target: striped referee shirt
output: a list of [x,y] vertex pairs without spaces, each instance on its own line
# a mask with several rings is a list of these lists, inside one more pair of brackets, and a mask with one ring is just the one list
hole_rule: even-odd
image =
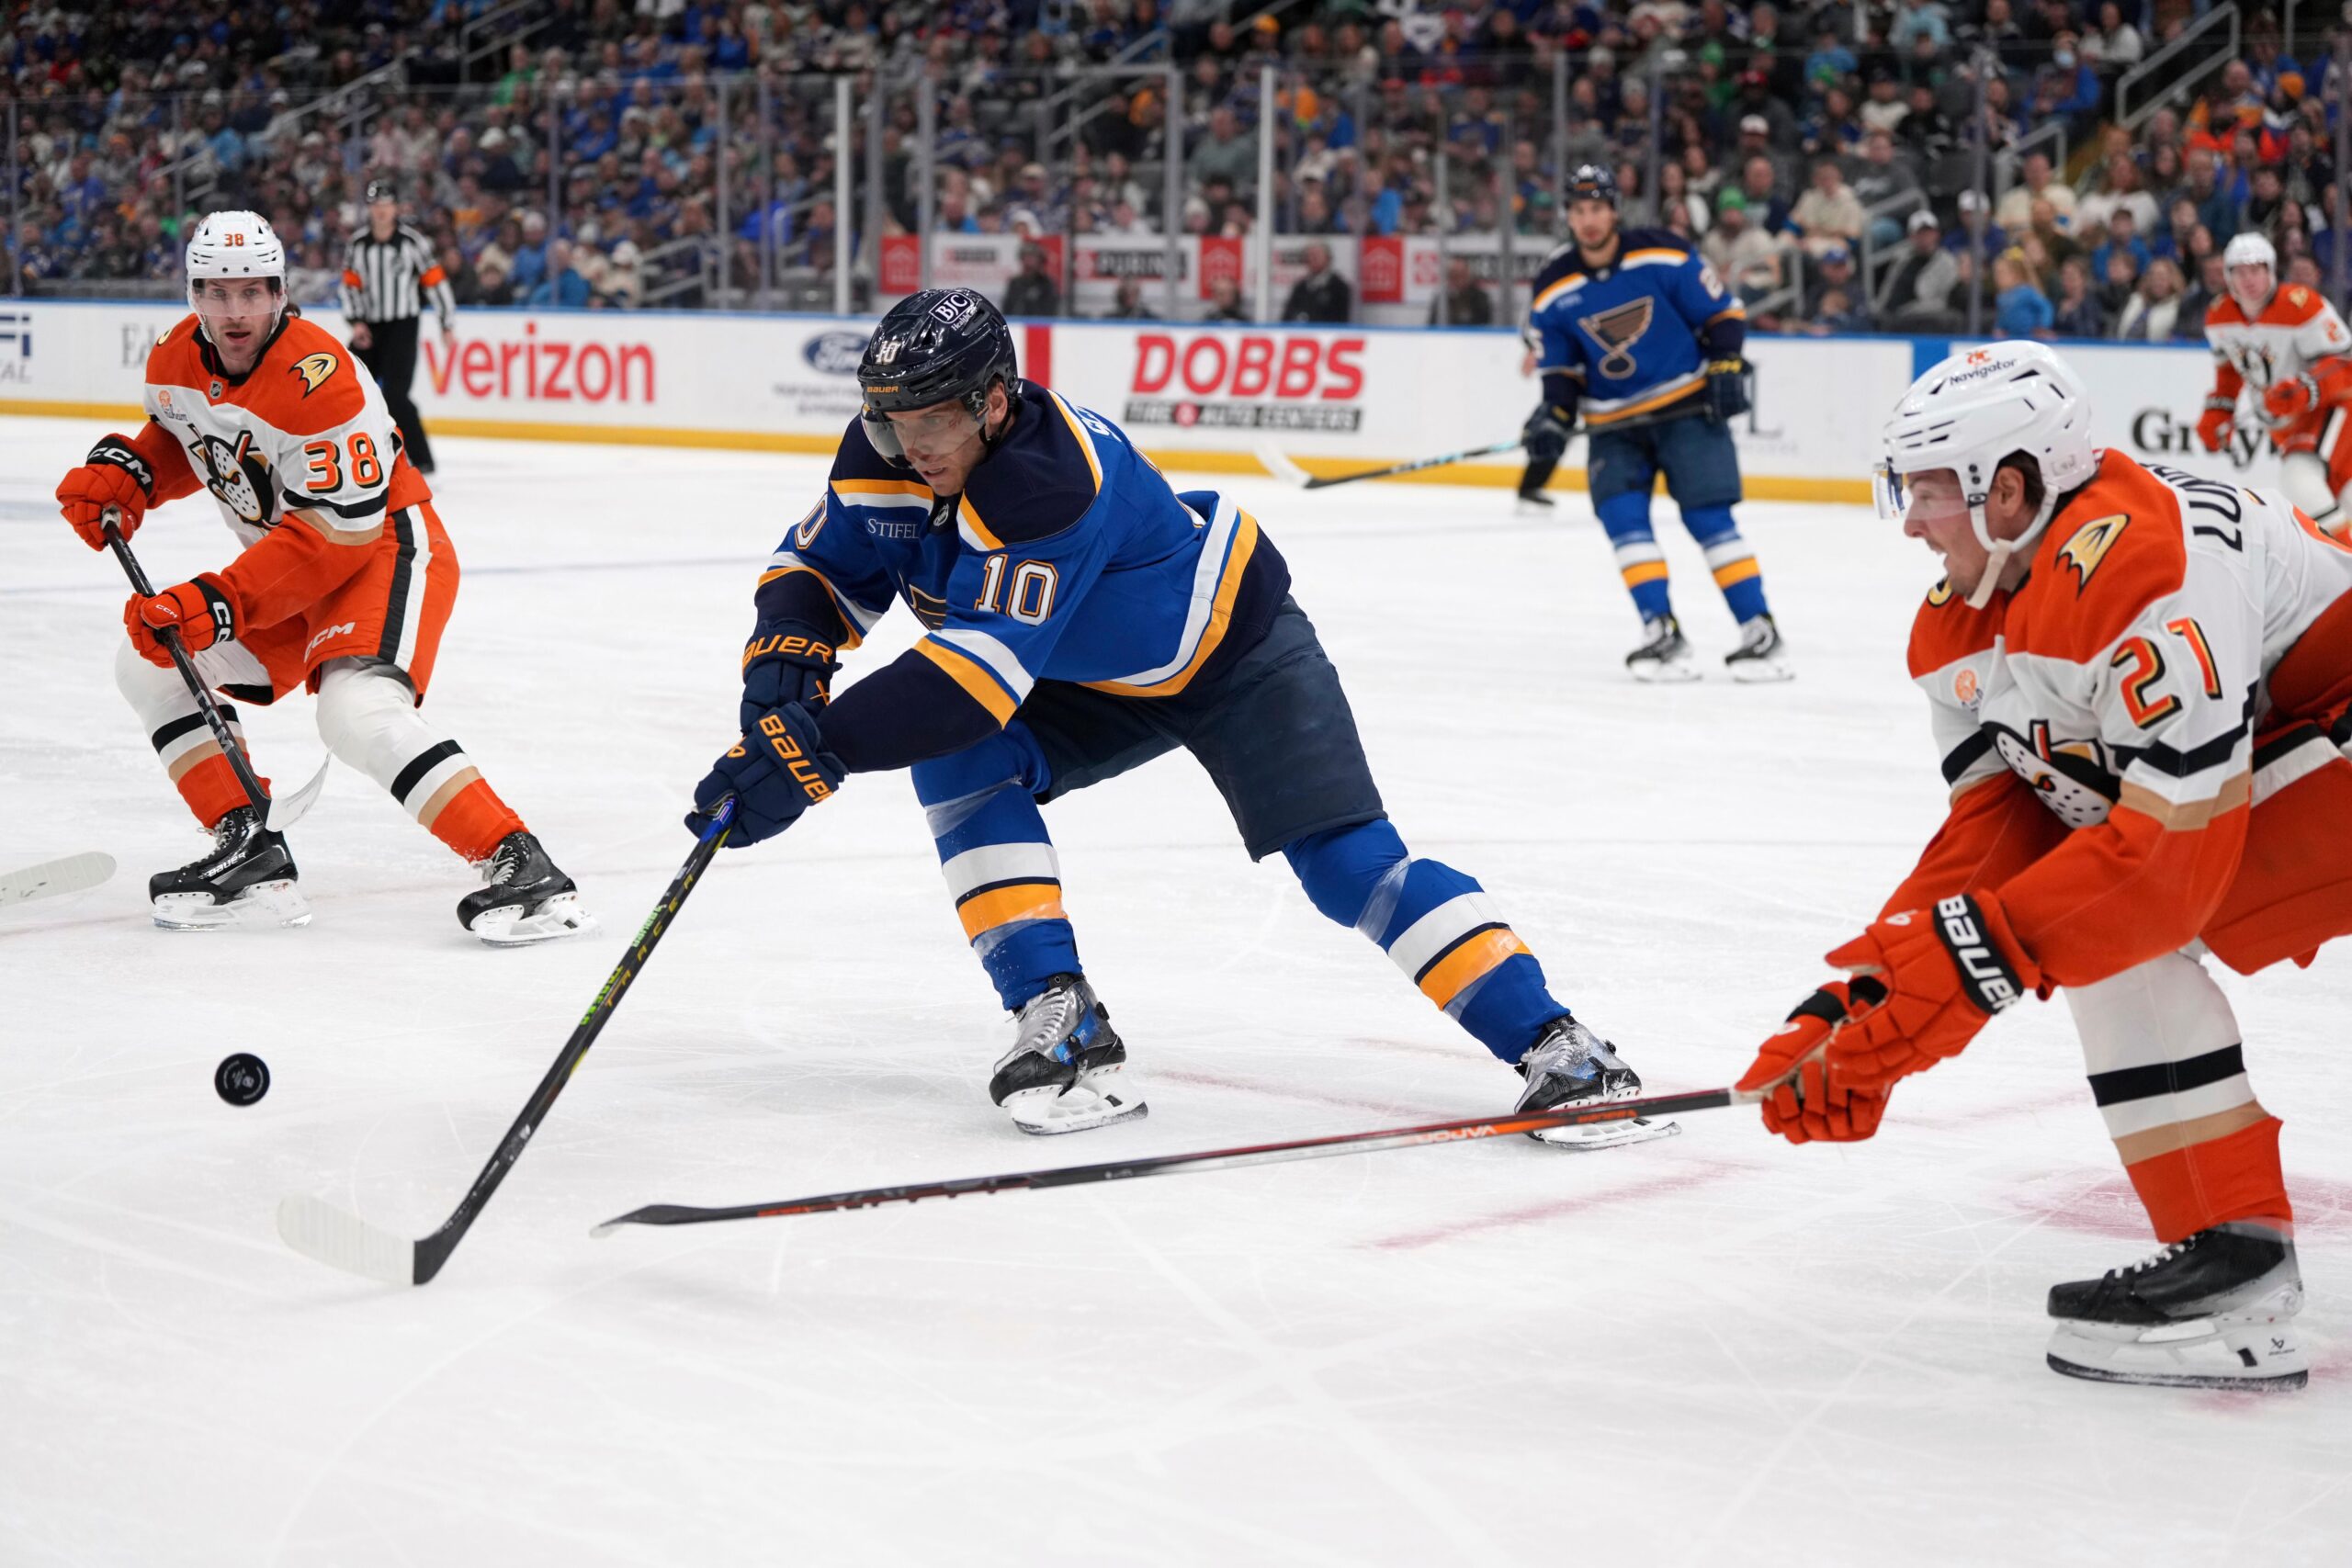
[[342,303],[346,319],[375,323],[420,316],[427,295],[444,330],[451,329],[455,307],[454,296],[429,239],[410,225],[398,224],[390,240],[379,242],[365,227],[354,241],[342,277]]

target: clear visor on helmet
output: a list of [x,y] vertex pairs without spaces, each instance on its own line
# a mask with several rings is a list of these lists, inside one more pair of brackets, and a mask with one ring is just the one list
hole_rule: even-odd
[[960,399],[918,410],[884,412],[868,406],[861,412],[866,433],[877,452],[888,459],[936,458],[952,455],[980,437],[979,419]]
[[1910,490],[1905,476],[1896,471],[1891,459],[1882,459],[1873,471],[1873,499],[1878,517],[1883,521],[1901,521],[1906,514],[1910,502]]

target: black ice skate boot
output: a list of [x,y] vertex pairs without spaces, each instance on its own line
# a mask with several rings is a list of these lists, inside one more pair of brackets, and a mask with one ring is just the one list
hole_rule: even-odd
[[1700,679],[1691,650],[1675,617],[1669,614],[1643,620],[1645,642],[1625,657],[1625,666],[1635,680],[1645,682],[1683,682]]
[[2302,1290],[2291,1232],[2267,1223],[2240,1220],[2198,1232],[2135,1264],[2095,1280],[2062,1283],[2050,1290],[2048,1311],[2058,1322],[2046,1355],[2051,1369],[2068,1376],[2111,1382],[2273,1392],[2304,1387],[2309,1365],[2290,1322],[2302,1303]]
[[463,897],[457,908],[460,923],[492,946],[521,946],[594,930],[596,921],[580,908],[574,882],[556,866],[532,833],[516,830],[501,840],[489,860],[479,863],[485,887]]
[[300,926],[309,922],[311,913],[297,886],[299,872],[281,834],[267,828],[261,813],[250,805],[228,811],[211,829],[215,843],[210,853],[176,870],[154,874],[149,881],[153,919],[158,928],[178,931],[206,931],[235,926]]
[[[1548,1111],[1635,1098],[1643,1092],[1639,1076],[1615,1054],[1614,1047],[1569,1017],[1564,1016],[1548,1024],[1516,1066],[1526,1085],[1514,1108],[1519,1111]],[[1529,1133],[1531,1138],[1556,1146],[1589,1150],[1645,1141],[1679,1134],[1679,1124],[1669,1119],[1634,1118],[1588,1126],[1548,1128]]]
[[1017,1043],[998,1063],[989,1086],[990,1099],[1006,1110],[1021,1131],[1035,1134],[1055,1134],[1086,1130],[1148,1114],[1147,1103],[1115,1079],[1125,1065],[1125,1050],[1091,985],[1081,976],[1064,974],[1051,977],[1046,989],[1023,1005],[1016,1014]]
[[1518,511],[1535,515],[1546,514],[1555,510],[1556,502],[1540,489],[1521,488],[1517,492]]
[[1727,671],[1736,681],[1746,682],[1779,682],[1792,679],[1794,673],[1786,661],[1785,644],[1771,615],[1766,612],[1741,623],[1742,640],[1739,646],[1724,658]]

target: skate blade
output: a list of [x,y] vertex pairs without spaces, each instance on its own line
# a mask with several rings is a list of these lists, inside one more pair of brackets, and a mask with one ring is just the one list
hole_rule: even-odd
[[1589,1151],[1622,1146],[1678,1135],[1682,1128],[1673,1119],[1633,1118],[1623,1121],[1585,1125],[1541,1129],[1526,1134],[1529,1138],[1552,1147]]
[[486,944],[494,947],[518,947],[593,931],[598,928],[595,919],[580,908],[576,894],[560,894],[546,900],[537,911],[526,915],[522,906],[506,906],[488,910],[476,917],[470,931]]
[[1702,679],[1701,672],[1688,661],[1663,663],[1656,661],[1645,661],[1627,667],[1632,677],[1638,683],[1673,684],[1696,682]]
[[1053,1097],[1038,1091],[1009,1098],[1004,1107],[1020,1131],[1034,1135],[1055,1135],[1085,1131],[1148,1116],[1148,1105],[1132,1090],[1121,1086],[1101,1089],[1080,1084]]
[[2147,1386],[2237,1390],[2256,1393],[2286,1392],[2302,1388],[2308,1383],[2308,1359],[2290,1325],[2283,1320],[2217,1326],[2210,1321],[2155,1331],[2174,1337],[2148,1338],[2137,1327],[2061,1321],[2055,1327],[2044,1359],[2052,1371],[2086,1381]]
[[1744,660],[1728,666],[1732,680],[1743,683],[1772,683],[1787,682],[1794,679],[1794,671],[1784,664],[1764,660]]
[[240,928],[259,929],[301,927],[311,922],[311,910],[293,880],[254,884],[226,903],[216,902],[209,893],[159,894],[153,900],[153,919],[157,928],[170,931],[204,931]]

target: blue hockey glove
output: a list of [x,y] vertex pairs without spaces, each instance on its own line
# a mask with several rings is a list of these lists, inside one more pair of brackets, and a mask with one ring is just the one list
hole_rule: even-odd
[[836,758],[820,750],[821,740],[814,717],[800,705],[789,705],[760,713],[739,743],[721,757],[695,790],[695,809],[684,819],[688,829],[700,837],[721,798],[732,793],[737,798],[735,827],[729,847],[743,847],[771,838],[791,825],[810,806],[830,797],[842,784],[846,773]]
[[1719,423],[1725,423],[1749,412],[1751,406],[1746,378],[1748,367],[1742,357],[1734,355],[1711,361],[1707,364],[1705,383],[1709,417]]
[[791,621],[762,619],[744,649],[741,668],[743,689],[738,721],[743,734],[755,734],[761,714],[794,704],[813,713],[830,701],[830,680],[840,669],[836,649],[804,625]]
[[1522,427],[1522,443],[1531,463],[1556,463],[1565,454],[1572,431],[1569,413],[1547,401],[1539,405]]

